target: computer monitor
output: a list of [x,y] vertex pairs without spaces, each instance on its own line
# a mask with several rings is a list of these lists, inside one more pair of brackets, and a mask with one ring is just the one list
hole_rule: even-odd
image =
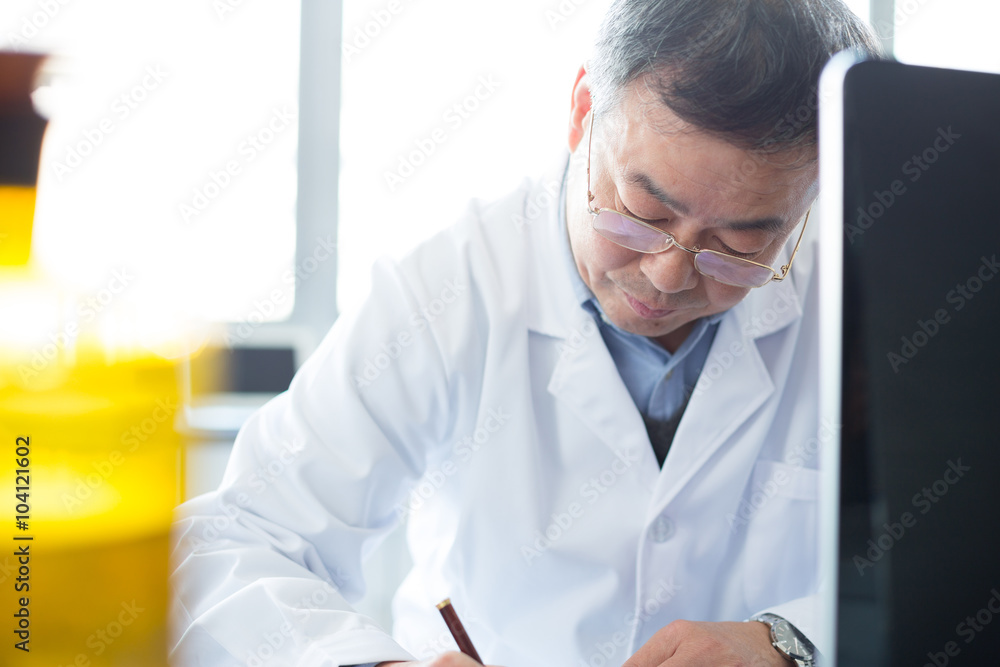
[[821,414],[841,425],[840,447],[825,452],[824,569],[832,583],[827,628],[836,632],[836,664],[846,666],[1000,666],[1000,195],[1000,75],[909,66],[894,62],[857,62],[843,53],[830,64],[821,82],[820,145],[823,228],[821,235]]

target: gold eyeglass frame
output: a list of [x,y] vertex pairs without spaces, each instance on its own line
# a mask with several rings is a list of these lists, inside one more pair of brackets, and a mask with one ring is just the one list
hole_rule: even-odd
[[[766,282],[759,285],[735,285],[721,280],[705,273],[698,267],[697,262],[693,262],[694,267],[700,274],[718,282],[736,287],[755,288],[762,287],[772,282],[780,282],[785,279],[796,256],[807,225],[811,211],[811,207],[807,211],[800,235],[787,264],[782,265],[780,273],[770,266],[726,253],[709,249],[689,248],[679,243],[673,235],[635,217],[610,208],[593,209],[592,203],[595,198],[591,191],[590,176],[591,153],[593,129],[596,119],[592,114],[589,132],[588,143],[587,176],[587,192],[588,198],[587,207],[592,217],[592,227],[596,233],[615,244],[633,251],[645,254],[657,254],[676,247],[695,256],[703,252],[734,260],[769,270],[772,274],[771,278]],[[641,226],[652,230],[669,238],[671,243],[661,250],[646,251],[626,246],[604,235],[595,227],[597,216],[603,212],[610,212]]]

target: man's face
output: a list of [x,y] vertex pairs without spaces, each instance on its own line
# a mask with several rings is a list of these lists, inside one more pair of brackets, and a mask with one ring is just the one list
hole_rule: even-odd
[[[808,154],[757,155],[693,128],[659,103],[651,100],[641,79],[630,87],[618,112],[598,117],[594,128],[590,180],[594,208],[609,208],[638,217],[673,235],[681,245],[725,252],[771,266],[791,233],[798,233],[800,223],[817,192],[817,171]],[[587,113],[570,136],[572,155],[567,194],[566,210],[571,247],[579,272],[611,321],[624,330],[652,338],[674,352],[690,332],[696,319],[729,309],[748,294],[749,288],[727,286],[695,271],[692,255],[674,247],[658,254],[643,254],[614,244],[594,232],[587,206],[587,134],[594,115]]]

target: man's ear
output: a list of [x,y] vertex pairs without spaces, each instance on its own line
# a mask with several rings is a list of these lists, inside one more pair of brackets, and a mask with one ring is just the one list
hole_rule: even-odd
[[591,97],[588,78],[585,65],[581,65],[576,77],[572,90],[568,140],[570,150],[575,151],[584,135],[584,120],[591,109]]

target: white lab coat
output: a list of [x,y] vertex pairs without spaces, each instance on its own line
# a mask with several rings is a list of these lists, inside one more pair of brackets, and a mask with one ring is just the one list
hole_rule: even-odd
[[[817,444],[831,437],[817,422],[817,324],[813,242],[805,240],[789,280],[757,289],[723,317],[699,385],[687,408],[662,471],[658,468],[644,425],[591,317],[575,301],[559,245],[556,176],[526,185],[496,204],[473,204],[457,225],[437,235],[399,262],[381,261],[374,267],[372,293],[358,312],[343,315],[285,392],[255,413],[241,431],[220,489],[183,505],[175,531],[172,657],[178,665],[342,665],[424,656],[451,642],[434,604],[450,596],[481,655],[488,663],[516,667],[620,665],[660,627],[674,620],[741,620],[766,609],[784,615],[809,634],[817,627],[811,596],[817,588]],[[364,592],[360,561],[405,514],[414,567],[394,600],[395,640],[349,605]]]

